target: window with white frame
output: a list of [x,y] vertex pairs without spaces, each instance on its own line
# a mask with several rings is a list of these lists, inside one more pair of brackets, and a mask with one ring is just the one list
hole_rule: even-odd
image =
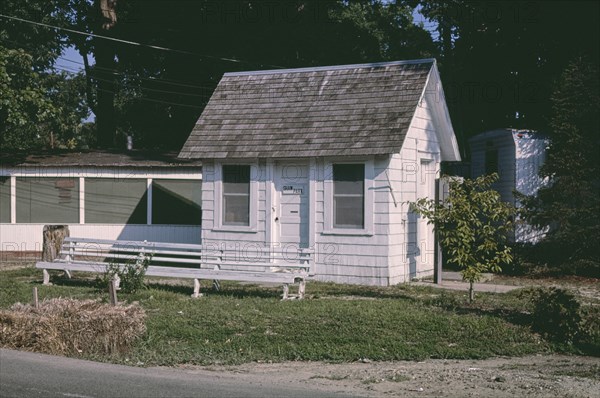
[[223,183],[222,190],[222,224],[236,226],[250,226],[250,177],[251,165],[237,165],[222,165],[222,179]]
[[333,180],[333,228],[340,228],[363,229],[365,226],[364,214],[365,198],[365,164],[332,164]]

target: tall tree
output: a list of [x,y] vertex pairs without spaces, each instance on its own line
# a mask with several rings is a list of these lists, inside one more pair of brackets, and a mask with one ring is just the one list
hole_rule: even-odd
[[555,1],[551,2],[519,1],[504,2],[492,1],[471,2],[466,0],[436,1],[416,1],[425,17],[438,23],[438,35],[436,39],[442,54],[440,69],[451,116],[463,148],[463,153],[467,153],[466,138],[485,130],[502,127],[525,128],[547,131],[551,103],[552,83],[559,75],[568,61],[578,54],[586,53],[593,62],[598,62],[600,37],[597,26],[600,10],[598,2],[582,1]]
[[552,105],[552,115],[549,128],[551,143],[546,161],[541,170],[541,175],[549,180],[548,186],[540,189],[536,197],[531,197],[525,200],[525,217],[533,224],[550,229],[545,238],[549,253],[548,259],[556,263],[578,260],[590,260],[600,265],[600,90],[598,65],[585,58],[579,57],[567,66],[557,83],[551,99]]
[[[114,14],[91,19],[89,11],[81,10],[80,22],[87,18],[87,27],[100,34],[143,44],[131,46],[100,38],[86,41],[81,45],[94,55],[97,63],[89,68],[92,84],[96,89],[98,130],[105,146],[117,130],[117,135],[132,135],[139,146],[179,149],[224,72],[233,71],[377,61],[432,56],[435,50],[431,37],[423,28],[415,25],[412,19],[412,8],[404,2],[392,3],[372,0],[366,1],[307,0],[299,2],[245,1],[212,2],[207,0],[193,1],[144,1],[130,0],[118,3],[115,9],[117,21],[110,26]],[[110,29],[105,29],[108,20]]]

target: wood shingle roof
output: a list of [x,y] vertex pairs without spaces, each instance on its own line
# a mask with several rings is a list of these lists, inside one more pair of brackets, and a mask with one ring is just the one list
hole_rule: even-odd
[[435,61],[431,59],[355,65],[233,73],[225,74],[192,131],[179,156],[183,158],[246,158],[340,156],[387,154],[399,152],[420,98],[425,88],[429,73]]

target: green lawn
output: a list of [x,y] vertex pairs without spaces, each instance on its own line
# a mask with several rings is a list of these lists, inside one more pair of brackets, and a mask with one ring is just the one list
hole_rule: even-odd
[[[181,285],[150,283],[150,288],[133,295],[120,294],[118,299],[129,302],[138,301],[147,312],[147,332],[127,358],[99,358],[95,359],[151,365],[238,363],[258,361],[311,360],[334,361],[419,359],[430,358],[483,358],[493,356],[517,356],[548,351],[550,347],[526,327],[527,303],[517,292],[501,295],[479,293],[475,305],[467,305],[464,292],[443,292],[430,288],[404,285],[382,288],[316,283],[307,284],[308,298],[304,300],[280,301],[280,288],[252,286],[224,282],[220,292],[204,289],[205,297],[191,300],[192,284],[190,280]],[[16,302],[31,302],[32,287],[38,286],[40,299],[59,297],[107,299],[107,293],[97,289],[89,275],[79,274],[72,280],[66,280],[53,273],[53,286],[41,286],[41,270],[29,268],[0,271],[0,308],[7,308]]]

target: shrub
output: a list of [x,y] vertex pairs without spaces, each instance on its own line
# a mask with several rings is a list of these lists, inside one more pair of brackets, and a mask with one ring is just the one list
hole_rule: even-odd
[[111,263],[107,266],[107,270],[100,278],[100,284],[104,289],[113,278],[117,277],[120,281],[121,290],[125,293],[134,293],[146,287],[145,286],[144,280],[148,265],[151,259],[151,255],[141,253],[134,259],[130,259],[126,261],[124,265],[117,263]]
[[581,307],[579,302],[573,294],[565,289],[555,288],[550,288],[546,289],[540,288],[533,291],[534,303],[532,325],[533,329],[548,339],[572,344],[579,337],[582,319],[580,311]]
[[570,274],[579,276],[596,278],[600,278],[600,262],[592,260],[586,259],[580,259],[572,262],[561,265],[561,270],[566,274]]
[[95,300],[51,299],[40,303],[40,308],[17,303],[8,310],[0,310],[0,346],[13,349],[22,349],[50,354],[71,355],[90,355],[123,353],[129,350],[135,340],[145,332],[145,312],[139,305],[113,306]]

